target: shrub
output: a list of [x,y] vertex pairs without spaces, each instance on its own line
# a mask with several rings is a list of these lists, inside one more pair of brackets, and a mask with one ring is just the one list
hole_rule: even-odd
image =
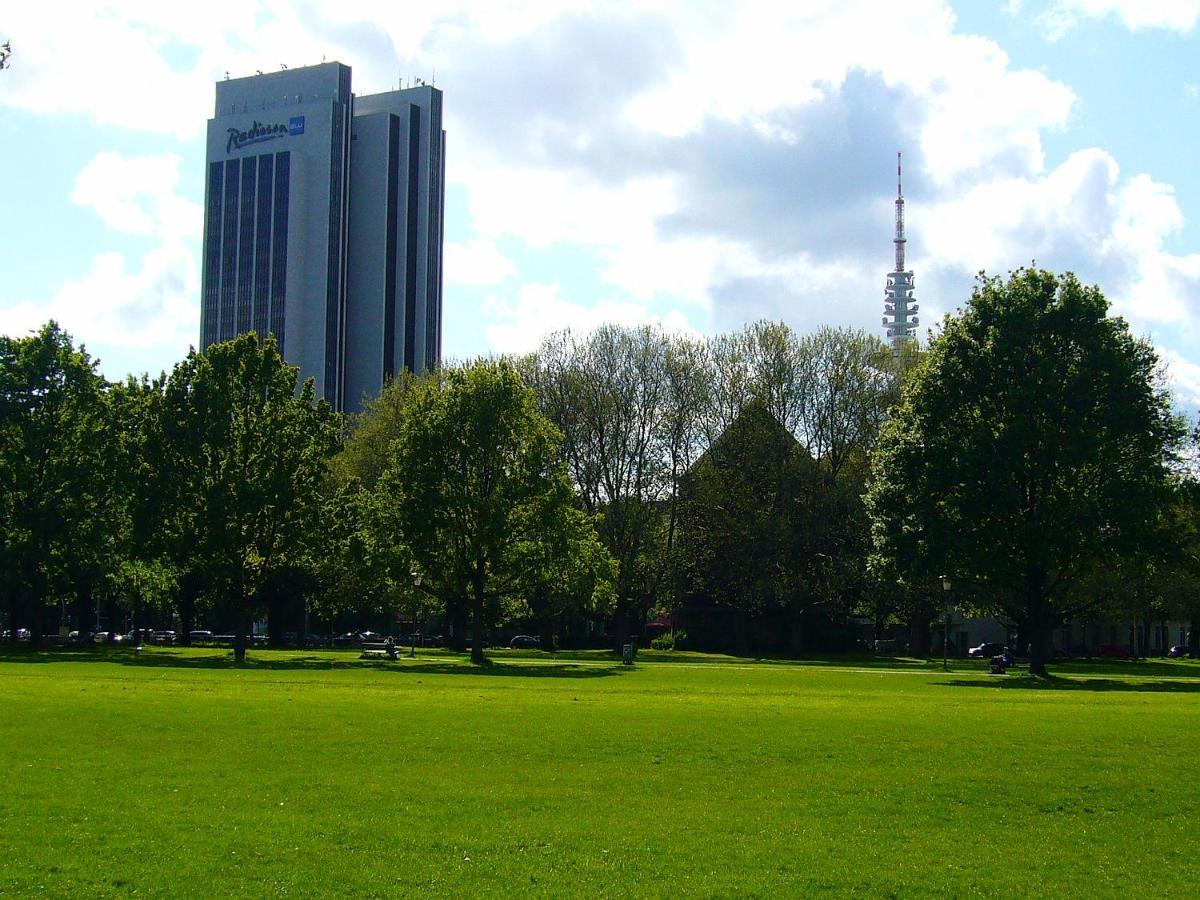
[[655,650],[661,650],[672,651],[676,649],[682,649],[682,645],[686,640],[687,636],[685,631],[681,630],[677,630],[673,632],[665,632],[651,640],[651,648]]

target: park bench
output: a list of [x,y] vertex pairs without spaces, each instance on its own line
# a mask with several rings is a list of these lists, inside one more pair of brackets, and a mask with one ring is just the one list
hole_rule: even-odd
[[381,642],[379,643],[366,643],[362,644],[362,650],[360,658],[364,659],[373,658],[386,658],[395,661],[398,655],[396,646],[392,643],[388,642]]

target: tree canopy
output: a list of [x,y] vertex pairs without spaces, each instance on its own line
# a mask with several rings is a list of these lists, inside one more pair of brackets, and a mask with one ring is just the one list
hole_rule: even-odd
[[443,380],[425,379],[413,387],[387,466],[378,482],[381,524],[392,527],[397,543],[403,543],[426,592],[465,593],[470,601],[473,659],[482,662],[485,630],[512,605],[524,601],[542,584],[562,581],[561,567],[544,564],[551,551],[566,550],[586,539],[592,524],[573,509],[574,494],[559,452],[560,433],[536,409],[534,396],[511,363],[482,360],[468,367],[449,370]]
[[1072,275],[1021,269],[1006,278],[982,276],[967,306],[948,319],[908,381],[898,408],[882,428],[868,497],[878,558],[909,582],[929,582],[941,574],[1014,623],[1031,644],[1033,673],[1044,673],[1051,628],[1095,603],[1094,593],[1078,590],[1097,565],[1159,551],[1159,512],[1169,495],[1168,474],[1183,432],[1160,381],[1154,349],[1131,336],[1124,320],[1110,316],[1108,303],[1098,288],[1084,286]]
[[235,656],[243,659],[251,612],[272,572],[301,558],[317,532],[322,485],[338,441],[335,415],[326,403],[317,400],[311,379],[297,391],[297,369],[284,363],[272,338],[261,344],[254,333],[189,354],[164,381],[157,403],[154,445],[162,527],[179,572],[197,572],[203,583],[220,592],[235,612]]

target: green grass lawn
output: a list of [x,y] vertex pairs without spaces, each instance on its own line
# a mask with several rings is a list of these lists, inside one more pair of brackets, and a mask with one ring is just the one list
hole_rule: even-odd
[[0,653],[0,893],[74,895],[603,895],[764,896],[861,893],[873,895],[1195,895],[1200,864],[1200,667],[1189,663],[1078,665],[1047,683],[989,675],[964,663],[948,674],[917,660],[876,668],[857,662],[787,665],[685,655],[624,670],[603,656],[508,658],[477,669],[447,655],[397,663],[357,661],[353,652],[251,652],[250,665],[236,670],[224,650]]

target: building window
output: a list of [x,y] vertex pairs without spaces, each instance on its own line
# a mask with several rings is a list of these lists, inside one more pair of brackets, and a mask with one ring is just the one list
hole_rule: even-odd
[[243,334],[252,328],[251,312],[253,292],[256,205],[255,201],[257,161],[253,156],[241,160],[241,187],[239,225],[237,301],[236,334]]
[[224,166],[220,161],[209,164],[206,207],[205,258],[204,265],[201,349],[217,341],[219,332],[219,303],[221,276],[221,237],[223,178]]
[[258,190],[257,199],[253,304],[253,327],[261,339],[266,339],[269,329],[271,246],[271,236],[274,158],[273,154],[263,154],[257,158],[257,178]]
[[222,242],[221,283],[218,340],[223,341],[232,339],[235,335],[235,289],[237,273],[238,229],[238,204],[240,184],[240,160],[230,160],[225,163]]
[[283,354],[286,335],[285,328],[287,253],[290,177],[290,152],[285,151],[275,154],[271,282],[270,331],[275,335],[280,353]]

